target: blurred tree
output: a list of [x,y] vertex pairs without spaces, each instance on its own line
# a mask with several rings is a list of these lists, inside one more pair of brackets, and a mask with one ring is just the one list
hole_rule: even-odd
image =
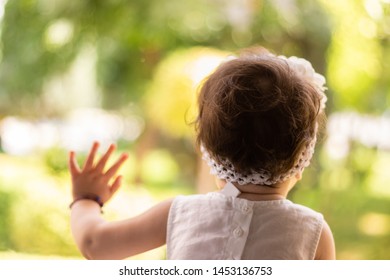
[[[37,112],[42,113],[39,100],[45,80],[60,72],[65,72],[84,45],[93,45],[97,51],[97,81],[105,93],[103,102],[105,107],[115,108],[122,105],[125,100],[135,99],[142,94],[146,79],[150,77],[153,69],[164,53],[179,46],[188,46],[209,41],[226,23],[218,16],[217,3],[213,1],[195,1],[185,2],[177,0],[169,1],[86,1],[40,0],[15,0],[7,2],[2,27],[2,50],[3,58],[0,71],[1,86],[2,111],[6,112],[10,105],[14,105],[12,111],[16,109],[23,112],[23,104],[31,111],[31,104],[37,103]],[[210,21],[206,23],[206,14]]]
[[128,2],[123,0],[86,1],[44,0],[13,0],[7,2],[1,31],[2,58],[0,69],[0,109],[2,113],[13,112],[42,114],[49,110],[41,98],[45,82],[55,76],[68,71],[73,61],[85,46],[91,46],[96,49],[97,64],[96,79],[103,92],[103,106],[107,108],[118,108],[130,101],[136,101],[143,93],[156,65],[166,54],[179,47],[187,47],[197,45],[212,46],[223,49],[234,49],[257,44],[262,44],[278,52],[291,53],[305,56],[312,60],[317,68],[324,69],[324,59],[322,55],[328,46],[329,32],[326,15],[317,1],[272,1],[250,0],[243,1],[209,0],[186,1],[176,0],[164,1],[154,0],[146,1],[136,0]]

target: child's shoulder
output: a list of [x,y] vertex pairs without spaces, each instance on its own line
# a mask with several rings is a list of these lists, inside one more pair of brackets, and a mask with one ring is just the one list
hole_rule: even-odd
[[319,212],[307,206],[301,204],[295,203],[289,200],[285,200],[286,203],[283,203],[283,207],[280,208],[280,211],[284,212],[285,214],[291,216],[299,218],[297,219],[306,218],[311,218],[317,220],[317,221],[322,223],[323,219],[323,215]]
[[[324,218],[322,214],[306,206],[299,204],[286,200],[282,207],[273,209],[273,211],[269,211],[265,213],[258,212],[260,217],[258,217],[257,221],[264,220],[264,217],[269,217],[268,221],[272,221],[276,227],[287,232],[296,234],[298,235],[314,237],[317,243],[324,224]],[[277,219],[273,220],[272,217],[277,217]]]
[[299,211],[309,213],[315,214],[319,214],[323,215],[322,214],[311,208],[307,206],[297,203],[291,202],[291,204],[290,204],[292,208],[296,209],[296,211]]

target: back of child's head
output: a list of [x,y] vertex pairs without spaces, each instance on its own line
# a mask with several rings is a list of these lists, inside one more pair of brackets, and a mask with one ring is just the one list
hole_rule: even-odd
[[203,85],[199,97],[199,114],[197,122],[198,135],[197,140],[204,152],[204,157],[212,168],[212,173],[218,175],[221,179],[242,184],[250,183],[270,185],[283,181],[300,171],[309,164],[314,148],[316,138],[318,123],[323,115],[323,110],[326,98],[323,94],[325,79],[311,68],[311,64],[305,60],[294,57],[288,58],[273,55],[264,49],[253,49],[242,54],[238,57],[222,63]]

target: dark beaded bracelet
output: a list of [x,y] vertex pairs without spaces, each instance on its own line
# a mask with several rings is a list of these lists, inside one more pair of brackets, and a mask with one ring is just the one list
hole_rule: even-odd
[[73,201],[69,206],[70,210],[71,209],[73,205],[77,202],[81,200],[90,200],[94,201],[99,204],[99,205],[101,208],[105,205],[104,204],[101,199],[100,196],[93,194],[87,194],[83,195],[74,199]]

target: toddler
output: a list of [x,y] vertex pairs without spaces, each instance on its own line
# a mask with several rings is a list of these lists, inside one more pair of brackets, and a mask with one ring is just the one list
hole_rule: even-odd
[[202,86],[199,97],[199,114],[196,121],[197,141],[204,159],[210,167],[211,173],[216,176],[219,191],[203,195],[181,196],[160,203],[139,216],[120,221],[108,222],[102,218],[101,208],[121,186],[121,177],[115,174],[128,156],[123,153],[114,164],[106,169],[106,163],[116,148],[113,144],[99,160],[95,159],[99,144],[95,142],[82,168],[77,165],[74,152],[70,152],[69,163],[73,186],[73,201],[71,205],[71,227],[76,242],[83,255],[89,259],[122,259],[167,244],[167,259],[335,259],[335,248],[331,230],[321,214],[301,205],[295,204],[287,199],[288,193],[301,178],[304,168],[308,166],[313,155],[317,132],[323,119],[326,99],[324,77],[315,72],[308,61],[294,57],[276,56],[264,49],[257,48],[243,52],[239,57],[230,58],[221,64]]

